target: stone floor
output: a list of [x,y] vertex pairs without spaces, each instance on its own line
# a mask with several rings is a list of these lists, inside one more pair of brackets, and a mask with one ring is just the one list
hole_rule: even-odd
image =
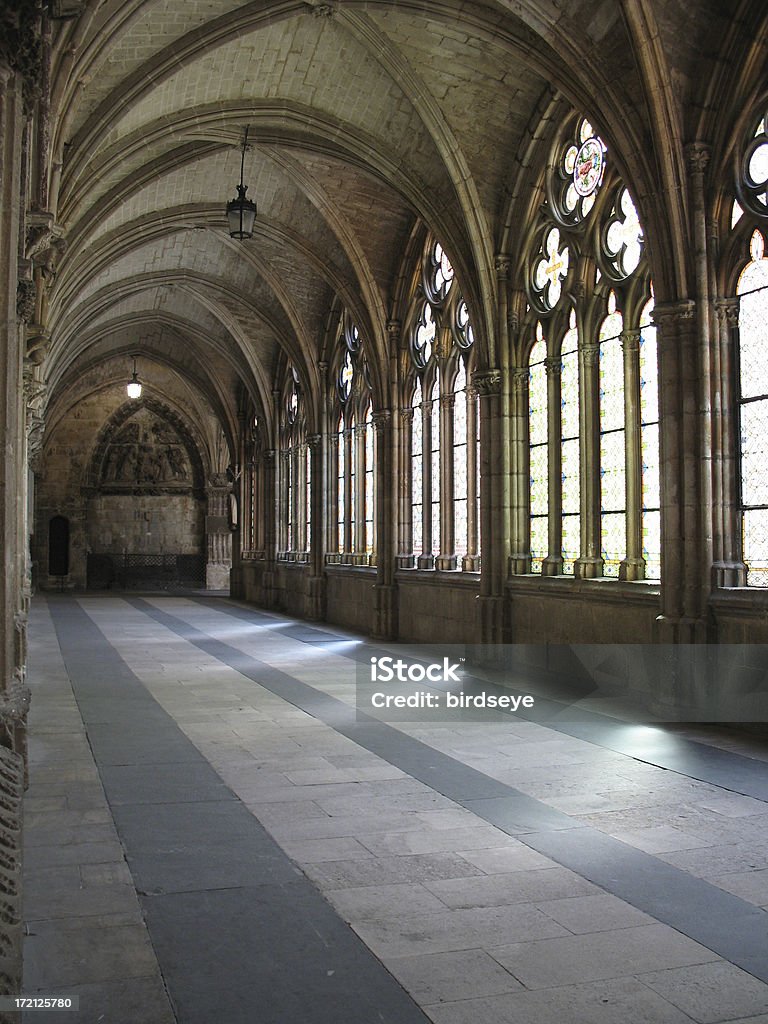
[[498,714],[481,721],[380,722],[355,714],[356,672],[381,650],[333,627],[314,627],[228,601],[189,597],[56,597],[34,602],[31,629],[30,787],[25,802],[25,994],[79,996],[79,1012],[47,1013],[42,1020],[126,1024],[274,1024],[403,1024],[430,1020],[438,1024],[768,1024],[768,772],[765,745],[731,732],[666,733],[595,714],[585,727]]

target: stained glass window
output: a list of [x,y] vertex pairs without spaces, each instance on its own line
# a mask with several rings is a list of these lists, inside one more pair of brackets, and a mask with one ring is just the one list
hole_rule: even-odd
[[623,329],[623,318],[616,308],[615,294],[610,294],[607,314],[601,325],[599,335],[599,378],[601,536],[602,557],[604,561],[603,576],[618,577],[620,564],[626,553],[626,495],[624,381],[623,356],[620,335]]
[[567,245],[561,245],[560,230],[554,226],[546,234],[534,266],[533,286],[543,310],[553,310],[561,297],[563,282],[567,276],[569,264],[569,250]]
[[547,379],[545,366],[546,346],[541,323],[537,323],[536,341],[532,349],[529,362],[529,438],[530,464],[531,572],[538,573],[542,571],[542,563],[548,552],[548,458]]
[[658,581],[661,574],[661,559],[659,429],[658,358],[656,331],[652,318],[654,301],[652,297],[642,311],[640,322],[639,362],[640,368],[640,405],[642,480],[642,554],[645,561],[645,578]]
[[355,527],[358,511],[356,497],[356,476],[358,468],[358,452],[355,435],[355,419],[351,416],[347,433],[348,444],[347,463],[349,503],[347,517],[347,523],[350,539],[349,550],[354,549]]
[[563,339],[561,349],[561,471],[562,519],[562,542],[563,574],[573,575],[574,565],[580,554],[580,474],[578,331],[573,309],[570,315],[569,328]]
[[768,115],[764,114],[759,120],[752,139],[747,147],[744,157],[741,182],[745,198],[752,210],[760,216],[765,216],[768,211]]
[[312,519],[311,496],[311,480],[312,476],[311,465],[311,448],[307,446],[305,452],[305,492],[306,526],[306,536],[304,546],[304,550],[309,550],[311,543],[311,523]]
[[597,193],[602,183],[605,170],[606,146],[585,117],[577,123],[575,135],[566,143],[556,173],[555,200],[560,217],[570,223],[576,223],[586,217],[593,207]]
[[468,553],[468,532],[467,509],[468,485],[467,438],[468,421],[467,416],[467,383],[464,361],[459,359],[459,368],[454,385],[453,434],[454,449],[453,456],[454,512],[454,551],[459,560]]
[[768,474],[764,471],[768,457],[768,380],[765,373],[765,354],[768,349],[768,262],[763,234],[755,230],[750,241],[750,261],[741,273],[737,288],[739,299],[739,335],[741,447],[741,493],[743,524],[743,559],[747,567],[747,584],[753,586],[768,586]]
[[440,553],[440,494],[441,484],[440,461],[440,398],[439,383],[435,379],[431,393],[430,419],[431,453],[431,551],[434,556]]
[[293,466],[292,453],[289,448],[285,455],[283,464],[285,469],[286,478],[285,483],[286,517],[286,544],[287,550],[294,550],[294,517],[293,498],[294,494],[293,481]]
[[605,242],[607,253],[610,258],[616,275],[620,278],[627,278],[638,268],[642,254],[643,234],[636,208],[628,190],[622,187],[618,195],[613,214],[607,229]]
[[345,476],[346,444],[343,414],[340,418],[336,437],[337,441],[337,459],[338,515],[338,552],[344,552],[345,538]]
[[374,547],[374,441],[372,415],[369,405],[365,420],[365,545],[367,554],[372,554]]
[[422,395],[421,382],[417,381],[411,405],[413,411],[411,460],[412,464],[412,542],[413,552],[417,555],[422,554],[423,546],[423,440]]

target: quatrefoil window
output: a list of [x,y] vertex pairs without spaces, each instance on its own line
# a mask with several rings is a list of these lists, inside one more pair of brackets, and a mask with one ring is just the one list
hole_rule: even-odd
[[533,288],[543,309],[550,310],[555,308],[561,297],[563,282],[567,276],[569,264],[569,250],[567,245],[561,245],[560,229],[552,228],[546,234],[535,265],[533,275]]

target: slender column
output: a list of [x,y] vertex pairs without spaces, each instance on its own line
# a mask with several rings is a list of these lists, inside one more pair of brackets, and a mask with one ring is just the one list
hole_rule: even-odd
[[343,527],[339,520],[339,455],[343,439],[335,429],[329,436],[328,495],[326,534],[326,549],[329,555],[329,561],[339,561],[344,542]]
[[307,439],[310,461],[310,493],[309,498],[311,510],[308,542],[310,571],[307,596],[307,616],[311,619],[318,621],[325,619],[325,595],[324,554],[325,520],[324,497],[326,492],[325,483],[325,467],[323,438],[321,434],[309,434]]
[[399,420],[400,425],[398,450],[399,456],[399,470],[397,478],[397,491],[400,507],[397,564],[398,568],[410,568],[414,566],[415,560],[419,553],[414,551],[412,524],[412,431],[414,414],[421,415],[420,409],[415,414],[413,408],[405,408],[400,411]]
[[690,610],[696,620],[705,616],[711,587],[715,545],[721,548],[723,531],[721,462],[714,455],[713,417],[719,401],[719,382],[713,374],[709,259],[705,178],[711,155],[709,146],[696,141],[686,147],[685,154],[691,190],[695,268],[698,311],[696,322],[696,365],[698,369],[698,418],[696,444],[690,455],[699,462],[698,482],[699,498],[699,570],[697,583],[701,590],[698,600]]
[[213,476],[206,489],[207,504],[206,525],[206,542],[207,552],[206,575],[206,588],[210,590],[228,589],[230,570],[232,565],[231,548],[231,534],[229,526],[229,505],[231,486],[226,474],[218,473]]
[[422,404],[420,410],[415,410],[414,415],[421,415],[422,421],[422,552],[414,552],[417,568],[430,569],[434,568],[432,525],[432,511],[433,491],[432,482],[433,474],[432,469],[433,449],[432,430],[432,401],[422,390]]
[[441,570],[452,570],[456,568],[456,560],[454,540],[455,532],[454,485],[454,422],[455,394],[440,395],[440,449],[439,456],[441,464],[440,479],[441,483],[439,555],[435,558],[435,568]]
[[395,550],[395,515],[397,503],[400,499],[389,485],[392,479],[393,431],[393,418],[389,410],[378,410],[371,415],[374,427],[375,463],[375,520],[376,532],[375,545],[377,573],[375,588],[375,610],[374,637],[381,639],[391,639],[397,637],[397,589],[394,582]]
[[[599,345],[589,344],[581,347],[579,351],[581,394],[580,411],[580,487],[582,512],[581,519],[581,555],[574,565],[574,575],[579,578],[590,578],[602,575],[603,561],[601,553],[600,456],[599,373]],[[578,332],[582,336],[582,326]]]
[[265,570],[263,578],[263,603],[268,607],[275,606],[277,599],[276,576],[276,562],[279,539],[278,523],[279,519],[279,458],[276,449],[265,450],[263,457],[264,473],[264,516]]
[[746,567],[743,561],[741,526],[739,469],[740,441],[738,422],[738,395],[733,383],[735,378],[734,357],[736,351],[739,316],[739,298],[729,298],[716,301],[718,329],[720,405],[718,458],[721,464],[722,492],[722,547],[714,554],[713,587],[746,586]]
[[500,644],[503,640],[503,594],[506,571],[506,548],[499,540],[508,535],[503,522],[504,512],[501,449],[503,434],[502,372],[497,369],[474,372],[472,382],[480,399],[481,476],[481,590],[479,604],[480,639],[482,644]]
[[561,574],[563,565],[562,550],[562,505],[561,448],[562,426],[561,403],[561,378],[562,364],[561,357],[548,357],[545,361],[545,369],[547,380],[548,476],[548,553],[542,565],[542,575],[552,576]]
[[643,580],[645,573],[645,562],[642,556],[642,457],[640,419],[640,376],[639,355],[640,329],[624,330],[621,335],[624,369],[625,467],[625,488],[627,543],[626,556],[620,564],[620,580]]
[[355,455],[354,438],[354,428],[347,427],[344,432],[343,437],[345,461],[344,490],[344,498],[343,561],[347,563],[351,562],[354,549],[354,541],[352,523],[354,512],[353,466],[356,478],[359,467],[353,461]]
[[530,460],[529,437],[529,395],[530,371],[527,366],[512,369],[511,440],[512,491],[511,498],[511,530],[510,541],[512,553],[508,560],[508,571],[510,575],[530,572],[531,566],[530,539]]
[[478,433],[478,415],[476,390],[468,382],[467,389],[467,518],[468,550],[461,567],[466,571],[476,572],[480,569],[478,500],[479,488],[478,480],[479,472],[479,457],[477,441]]

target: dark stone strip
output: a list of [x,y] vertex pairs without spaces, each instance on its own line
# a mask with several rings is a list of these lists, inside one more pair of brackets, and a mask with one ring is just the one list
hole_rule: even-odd
[[768,915],[765,911],[677,868],[577,822],[566,815],[368,716],[268,665],[253,658],[141,599],[128,599],[132,605],[195,646],[283,699],[315,716],[355,742],[528,845],[632,905],[693,939],[768,984]]
[[[513,715],[517,719],[541,724],[552,730],[709,784],[768,803],[768,766],[766,762],[675,735],[662,727],[638,729],[637,725],[625,723],[600,713],[581,709],[569,703],[537,697],[534,713],[521,709]],[[188,597],[196,603],[246,622],[268,624],[275,619],[268,613],[240,606],[222,598]],[[331,641],[339,642],[339,637],[319,628],[297,624],[279,632],[302,642],[323,646]],[[340,649],[334,653],[360,663],[368,663],[371,657],[391,653],[366,642],[348,650]],[[510,691],[475,678],[474,683],[482,690],[501,693]],[[512,716],[511,712],[503,711],[498,713]]]
[[347,1024],[374,1021],[390,1024],[424,1024],[428,1019],[220,778],[129,669],[83,609],[72,599],[54,598],[48,602],[75,695],[81,707],[99,772],[140,897],[149,932],[178,1020],[184,1024],[206,1024],[219,1020],[232,1024],[283,1024],[287,1021],[311,1021]]

